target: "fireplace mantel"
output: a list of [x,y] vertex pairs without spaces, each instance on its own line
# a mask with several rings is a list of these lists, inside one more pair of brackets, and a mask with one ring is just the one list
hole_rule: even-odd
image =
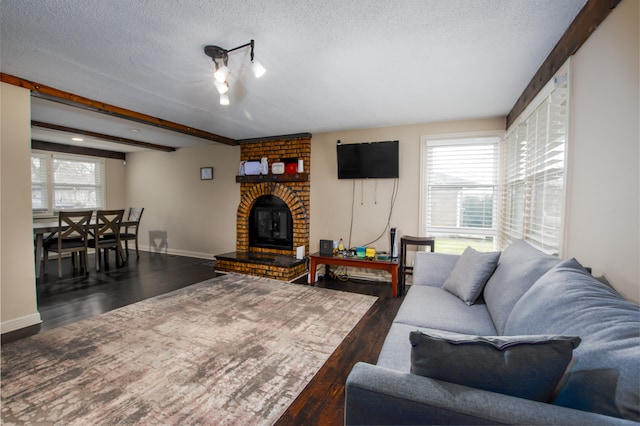
[[265,175],[252,175],[236,176],[236,182],[241,183],[248,183],[271,182],[307,182],[309,179],[309,173],[297,173],[295,174],[289,174],[275,175],[271,174]]

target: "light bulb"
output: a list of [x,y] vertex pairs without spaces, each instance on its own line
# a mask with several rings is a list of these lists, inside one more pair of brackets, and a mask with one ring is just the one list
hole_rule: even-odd
[[254,61],[252,64],[252,69],[254,74],[256,78],[259,78],[266,73],[266,70],[259,61]]
[[226,79],[230,72],[230,69],[225,65],[224,65],[219,68],[218,68],[214,74],[215,79],[221,83],[225,83]]
[[214,80],[214,85],[219,93],[221,95],[226,93],[229,91],[229,87],[227,83],[226,82],[222,82],[222,83],[217,80]]
[[228,105],[230,104],[230,100],[228,94],[221,94],[220,97],[220,105]]

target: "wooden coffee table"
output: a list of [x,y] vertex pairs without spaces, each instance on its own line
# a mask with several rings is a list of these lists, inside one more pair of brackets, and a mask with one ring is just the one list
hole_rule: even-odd
[[397,260],[381,260],[342,256],[323,256],[318,253],[310,254],[309,282],[312,286],[316,281],[316,269],[319,264],[352,267],[367,269],[374,269],[387,271],[391,274],[392,284],[392,293],[393,297],[398,297],[398,264]]

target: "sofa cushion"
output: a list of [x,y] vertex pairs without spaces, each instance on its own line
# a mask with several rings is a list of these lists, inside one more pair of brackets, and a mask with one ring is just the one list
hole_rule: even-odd
[[550,336],[474,336],[442,332],[428,332],[414,331],[409,334],[412,347],[411,358],[411,373],[485,390],[548,403],[572,358],[572,352],[580,343],[579,337]]
[[488,310],[499,334],[504,334],[504,328],[508,317],[514,306],[523,294],[545,273],[559,262],[556,257],[542,253],[523,240],[516,240],[506,248],[500,257],[497,267],[485,286],[483,295]]
[[611,288],[597,281],[573,258],[559,264],[538,280],[517,303],[508,319],[505,329],[506,334],[551,333],[577,335],[582,338],[582,343],[575,353],[577,361],[570,369],[566,383],[560,391],[554,403],[563,406],[640,421],[640,307],[624,299]]
[[419,251],[415,255],[413,270],[412,285],[425,285],[441,287],[450,274],[459,259],[460,255]]
[[404,373],[410,373],[411,365],[411,345],[409,339],[410,333],[417,330],[428,332],[434,330],[426,328],[394,322],[391,326],[385,338],[385,340],[377,360],[376,365]]
[[442,286],[442,288],[450,292],[458,297],[468,305],[472,305],[482,292],[487,281],[496,268],[500,252],[479,252],[468,246],[458,260],[453,270]]
[[471,306],[466,305],[463,301],[454,295],[441,288],[429,286],[420,286],[412,285],[399,309],[394,321],[410,325],[460,333],[484,335],[496,335],[496,330],[484,303],[480,301]]

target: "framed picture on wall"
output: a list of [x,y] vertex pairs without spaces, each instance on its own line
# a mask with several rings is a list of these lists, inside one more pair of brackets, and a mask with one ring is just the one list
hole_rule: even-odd
[[212,180],[213,178],[213,167],[201,167],[200,170],[200,179],[203,180]]

